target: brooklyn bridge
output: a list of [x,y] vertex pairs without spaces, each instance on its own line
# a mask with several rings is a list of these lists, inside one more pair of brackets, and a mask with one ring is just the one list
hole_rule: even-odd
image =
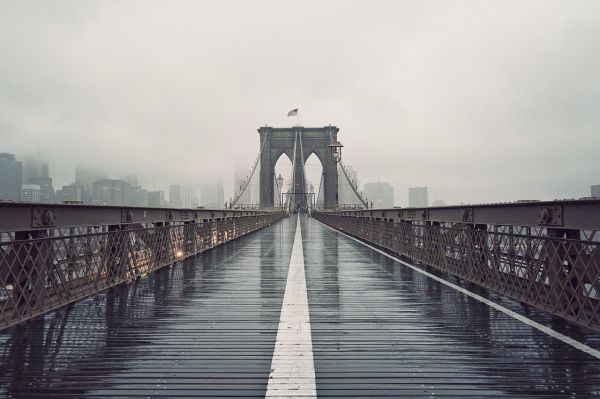
[[[600,200],[532,201],[499,204],[409,208],[374,209],[347,174],[337,126],[259,129],[259,151],[248,178],[223,209],[178,209],[2,202],[0,208],[0,395],[4,397],[400,397],[599,397],[600,391]],[[314,153],[323,167],[318,190],[309,189],[304,163]],[[260,207],[248,210],[240,201],[252,178],[260,181]],[[357,205],[350,209],[340,206],[337,194],[340,180],[352,186]],[[276,175],[274,166],[281,156],[291,159],[291,176]]]

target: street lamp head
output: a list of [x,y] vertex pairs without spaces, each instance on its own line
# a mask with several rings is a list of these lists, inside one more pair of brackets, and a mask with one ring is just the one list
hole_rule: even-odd
[[341,158],[341,154],[343,145],[339,142],[337,140],[331,143],[328,147],[330,148],[332,156],[333,156],[334,160],[336,163],[340,162]]
[[280,173],[279,175],[276,179],[276,184],[279,189],[281,189],[283,186],[284,182],[284,178],[283,178]]

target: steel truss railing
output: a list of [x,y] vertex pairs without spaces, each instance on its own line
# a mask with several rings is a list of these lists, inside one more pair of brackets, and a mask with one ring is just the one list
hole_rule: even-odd
[[30,204],[0,204],[0,329],[16,324],[111,287],[132,281],[148,273],[272,224],[285,215],[280,211],[257,211],[130,208],[55,205],[41,206]]
[[433,208],[342,211],[320,211],[313,214],[315,218],[330,226],[402,256],[456,276],[600,332],[600,201],[578,201],[534,202],[497,205]]

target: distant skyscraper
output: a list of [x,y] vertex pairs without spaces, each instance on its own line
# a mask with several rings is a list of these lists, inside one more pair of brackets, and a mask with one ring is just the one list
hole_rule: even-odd
[[594,197],[600,197],[600,185],[592,185],[591,188],[591,196]]
[[209,208],[223,208],[224,204],[224,191],[222,182],[218,182],[215,184],[210,184],[202,185],[200,191],[200,205]]
[[182,195],[182,186],[180,185],[170,185],[169,188],[169,204],[171,207],[180,208],[183,206]]
[[369,203],[373,203],[373,208],[389,208],[393,207],[394,203],[394,198],[393,187],[387,182],[372,182],[370,183],[365,183],[364,188],[364,193]]
[[139,186],[138,181],[138,176],[135,174],[129,174],[122,176],[120,179],[128,183],[131,187],[135,187]]
[[92,203],[93,191],[93,185],[95,181],[101,180],[106,178],[106,175],[100,171],[95,169],[77,167],[75,170],[75,182],[82,187],[82,198],[83,202],[88,203]]
[[30,156],[23,159],[23,180],[24,184],[34,184],[29,182],[32,181],[30,180],[42,177],[49,177],[49,167],[47,161],[37,159]]
[[16,160],[15,155],[7,153],[0,153],[0,200],[20,201],[21,197],[22,175],[22,163]]
[[433,201],[431,205],[433,207],[439,207],[448,205],[444,202],[444,201],[440,199],[437,199]]
[[23,184],[21,191],[21,201],[25,202],[40,203],[40,192],[41,194],[40,186],[35,184]]
[[67,186],[63,186],[62,189],[56,191],[56,197],[57,201],[64,202],[83,202],[83,190],[82,186],[76,183],[73,183]]
[[428,207],[428,187],[411,187],[408,192],[409,196],[409,207]]
[[148,207],[148,191],[144,189],[140,186],[130,186],[127,191],[126,197],[125,199],[126,203],[125,204],[129,206]]
[[26,157],[23,162],[23,184],[27,184],[38,185],[40,188],[40,202],[45,203],[51,203],[55,201],[55,193],[52,182],[52,179],[49,174],[48,162],[44,160],[40,160],[32,157]]
[[93,183],[93,194],[92,203],[100,205],[113,205],[120,206],[128,204],[128,197],[130,188],[129,184],[121,180],[113,179],[102,179]]
[[195,191],[194,187],[190,186],[184,186],[182,190],[182,206],[185,208],[191,208],[193,204],[193,200],[195,196]]
[[48,177],[39,177],[37,178],[30,178],[29,181],[30,184],[35,184],[40,186],[40,202],[45,203],[51,203],[55,202],[56,198],[55,192],[53,187],[52,178]]
[[165,200],[164,191],[152,191],[148,192],[148,206],[151,207],[164,207],[165,205]]

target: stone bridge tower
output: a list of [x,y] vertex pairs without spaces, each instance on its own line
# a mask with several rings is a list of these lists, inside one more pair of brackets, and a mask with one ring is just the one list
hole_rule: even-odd
[[324,208],[334,208],[337,202],[338,176],[336,163],[328,147],[332,140],[337,141],[338,128],[334,126],[329,126],[317,128],[311,128],[300,126],[296,126],[289,128],[262,127],[258,129],[260,136],[260,144],[264,143],[260,161],[260,207],[274,207],[275,174],[275,165],[281,155],[286,154],[293,163],[294,156],[294,145],[296,141],[296,156],[297,162],[294,170],[295,180],[295,187],[291,190],[297,193],[294,197],[294,203],[298,206],[306,206],[306,196],[299,193],[306,192],[303,170],[304,165],[309,156],[313,153],[317,156],[321,163],[323,171],[324,199]]

